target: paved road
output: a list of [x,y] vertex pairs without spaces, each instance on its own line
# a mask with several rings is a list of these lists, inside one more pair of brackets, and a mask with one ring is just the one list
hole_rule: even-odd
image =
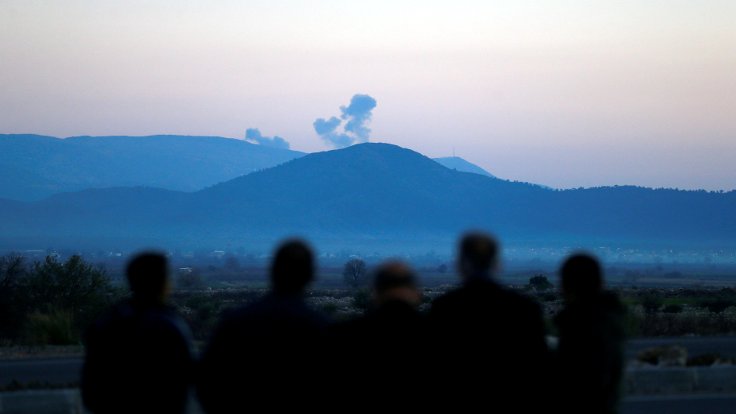
[[0,386],[5,386],[14,380],[25,384],[33,382],[46,383],[57,385],[78,384],[82,363],[82,358],[64,358],[34,359],[10,360],[4,360],[0,361]]
[[[628,398],[621,404],[620,414],[719,414],[734,413],[736,406],[736,395],[688,395],[686,396],[654,397],[642,397]],[[68,389],[64,390],[47,390],[0,393],[0,413],[19,414],[31,413],[42,414],[69,414],[82,412],[81,407],[81,400],[77,389]],[[194,400],[189,407],[188,414],[203,414]]]
[[[78,382],[82,362],[81,358],[52,358],[48,359],[0,360],[0,386],[6,385],[14,379],[22,383],[35,382],[58,384],[68,384]],[[687,348],[690,356],[714,352],[726,357],[736,358],[736,336],[726,336],[724,337],[685,337],[640,339],[629,341],[626,351],[628,359],[634,358],[638,352],[647,348],[664,345],[681,345]]]
[[640,397],[627,398],[623,403],[620,410],[621,414],[698,414],[702,413],[713,414],[733,414],[736,410],[736,395],[686,395],[682,396]]

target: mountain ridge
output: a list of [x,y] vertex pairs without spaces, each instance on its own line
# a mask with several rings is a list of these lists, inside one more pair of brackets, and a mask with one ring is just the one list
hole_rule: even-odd
[[57,195],[38,202],[16,203],[0,202],[0,243],[8,244],[16,237],[52,239],[63,244],[111,239],[137,246],[143,240],[155,240],[162,245],[210,245],[272,244],[274,240],[291,235],[301,235],[317,241],[330,240],[334,243],[357,244],[373,241],[407,240],[416,244],[432,239],[449,240],[468,228],[480,228],[496,233],[504,240],[529,240],[579,243],[616,242],[735,244],[736,220],[731,212],[736,210],[736,191],[726,193],[682,190],[652,189],[631,186],[565,190],[552,190],[541,186],[451,170],[417,152],[390,144],[368,143],[342,149],[311,154],[190,193],[141,187],[93,190]]
[[[164,134],[141,136],[111,135],[107,136],[75,136],[60,138],[35,134],[0,134],[0,197],[28,201],[39,200],[53,194],[95,188],[126,186],[150,186],[182,191],[196,191],[205,187],[306,155],[302,152],[275,149],[228,137]],[[456,156],[452,159],[438,158],[433,159],[451,169],[489,175],[485,170]],[[239,152],[242,157],[234,157]]]
[[448,168],[456,170],[462,172],[467,172],[474,173],[491,177],[495,177],[496,176],[481,167],[466,160],[460,157],[453,156],[451,157],[444,157],[434,158],[435,161]]
[[195,191],[207,186],[302,156],[301,152],[266,147],[231,138],[172,135],[156,135],[136,137],[124,136],[110,136],[100,137],[84,136],[60,138],[28,134],[0,134],[0,170],[5,177],[0,176],[0,197],[27,201],[38,200],[56,193],[82,190],[92,188],[145,185],[183,191]]

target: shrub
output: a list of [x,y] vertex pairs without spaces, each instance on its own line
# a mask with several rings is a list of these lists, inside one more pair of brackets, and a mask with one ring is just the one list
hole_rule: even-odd
[[55,311],[47,313],[34,312],[28,316],[26,326],[26,332],[28,343],[35,345],[67,345],[79,343],[79,332],[74,329],[73,317],[70,311]]
[[331,316],[338,312],[339,307],[337,303],[331,302],[327,302],[318,307],[324,313]]
[[711,366],[724,360],[718,353],[707,353],[705,354],[699,355],[692,357],[688,358],[687,362],[687,366]]
[[27,308],[28,304],[21,288],[22,283],[27,274],[27,270],[21,256],[10,256],[0,257],[0,339],[8,340],[17,337],[20,333],[22,326],[23,320],[27,312]]
[[683,308],[683,306],[679,304],[668,304],[663,307],[662,310],[663,313],[678,313],[682,312]]
[[529,279],[529,284],[528,282],[529,287],[536,291],[543,292],[549,290],[554,286],[549,281],[546,276],[542,275],[537,275]]
[[362,311],[366,310],[370,307],[372,303],[371,296],[370,292],[366,289],[358,289],[354,294],[352,300],[353,307],[354,307]]
[[726,309],[731,306],[736,306],[736,301],[731,300],[722,298],[713,298],[715,299],[710,299],[702,301],[698,304],[702,307],[707,309],[711,312],[716,313],[721,313]]
[[647,314],[654,314],[659,310],[662,305],[662,299],[655,293],[647,293],[641,297],[641,304]]
[[64,262],[50,256],[42,262],[36,262],[22,284],[22,292],[29,304],[27,311],[38,316],[35,321],[28,320],[29,324],[37,323],[43,324],[44,318],[38,315],[46,315],[50,317],[50,323],[63,325],[62,321],[69,319],[72,329],[71,337],[79,337],[81,332],[99,316],[110,304],[121,296],[121,292],[113,287],[104,270],[85,262],[80,256],[74,255]]
[[545,293],[540,296],[540,299],[544,302],[553,302],[557,300],[558,300],[558,296],[554,293],[550,293],[552,292],[548,293]]

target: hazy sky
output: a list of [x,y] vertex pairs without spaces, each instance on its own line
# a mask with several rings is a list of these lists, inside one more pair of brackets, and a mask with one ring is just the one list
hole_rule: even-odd
[[736,181],[736,0],[590,1],[264,1],[64,1],[0,0],[0,133],[37,133],[57,136],[174,134],[215,135],[243,138],[246,128],[259,128],[264,135],[285,137],[294,149],[313,152],[328,148],[311,127],[315,119],[335,115],[357,92],[375,97],[371,140],[394,143],[436,157],[455,153],[505,178],[563,187],[623,184],[688,188],[735,189]]

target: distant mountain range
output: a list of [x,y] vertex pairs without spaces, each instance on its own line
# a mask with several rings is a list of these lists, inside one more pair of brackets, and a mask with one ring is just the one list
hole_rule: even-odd
[[266,147],[231,138],[213,137],[162,135],[140,137],[120,136],[53,138],[44,135],[0,135],[0,197],[18,200],[37,200],[57,193],[89,189],[125,186],[148,186],[180,191],[195,191],[211,185],[262,169],[271,167],[304,155],[300,152]]
[[0,201],[0,245],[51,246],[139,247],[145,245],[173,247],[270,247],[277,239],[290,235],[304,235],[324,246],[391,248],[389,242],[431,246],[433,242],[451,240],[468,227],[493,231],[504,240],[543,243],[603,244],[626,243],[669,245],[736,245],[736,191],[724,193],[624,187],[560,190],[449,169],[416,152],[392,145],[369,143],[336,150],[311,154],[191,193],[149,188],[114,188],[59,194],[38,202]]
[[469,172],[496,178],[496,177],[484,169],[461,158],[456,156],[451,157],[434,158],[434,162],[435,161],[448,168],[461,172]]
[[[141,186],[191,192],[259,170],[275,166],[306,154],[301,152],[266,147],[231,138],[204,136],[179,136],[175,135],[76,137],[62,139],[46,136],[26,134],[0,134],[0,198],[27,201],[39,200],[54,194],[89,189],[128,186]],[[485,170],[458,157],[435,159],[448,168],[491,176]]]

